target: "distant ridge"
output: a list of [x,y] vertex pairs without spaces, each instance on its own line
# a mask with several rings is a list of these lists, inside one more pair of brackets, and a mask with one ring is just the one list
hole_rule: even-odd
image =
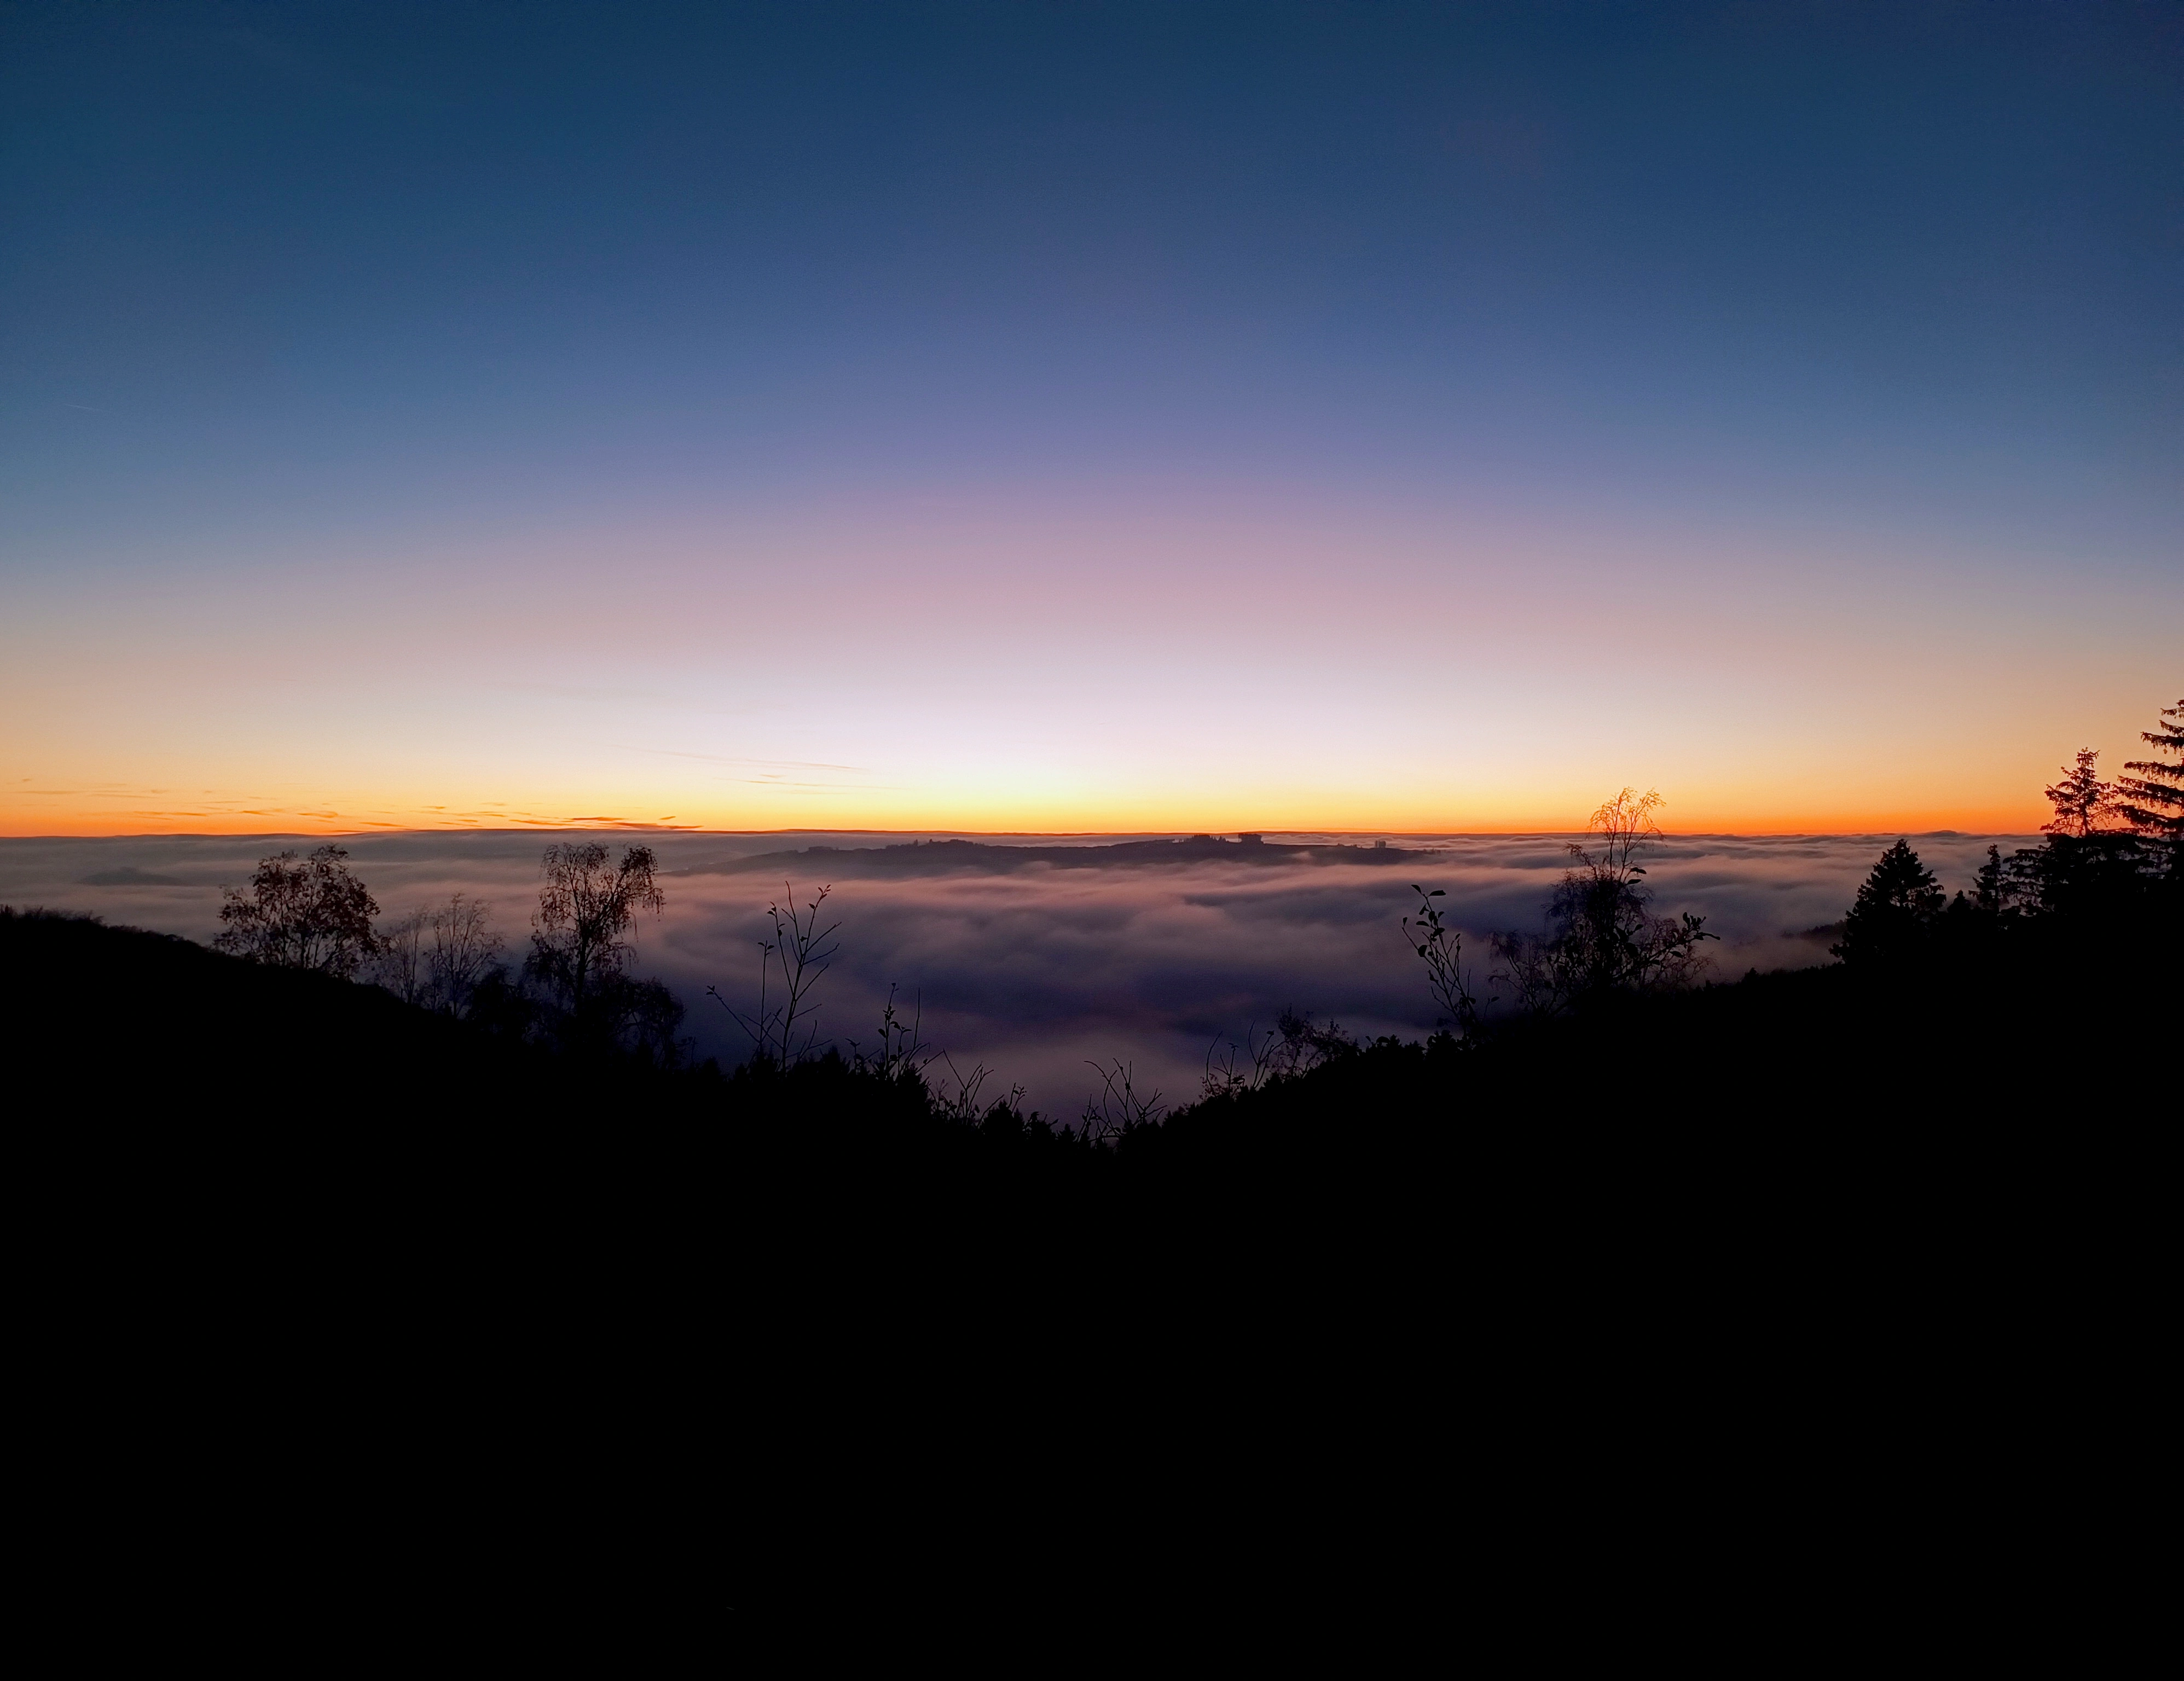
[[694,866],[671,873],[680,875],[773,873],[793,870],[806,874],[831,872],[837,877],[878,877],[930,874],[939,869],[988,874],[1006,874],[1036,866],[1069,869],[1143,867],[1215,861],[1252,865],[1306,862],[1330,864],[1394,865],[1438,855],[1439,849],[1400,848],[1382,842],[1366,844],[1269,843],[1253,834],[1234,839],[1200,834],[1185,838],[1133,841],[1101,845],[1011,845],[956,839],[910,842],[875,848],[812,847]]

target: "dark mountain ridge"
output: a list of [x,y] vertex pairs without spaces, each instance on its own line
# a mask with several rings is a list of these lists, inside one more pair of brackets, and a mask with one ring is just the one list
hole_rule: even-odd
[[1274,843],[1248,834],[1234,840],[1210,835],[1077,846],[998,843],[959,839],[916,841],[874,848],[816,847],[759,854],[671,872],[677,875],[784,873],[846,878],[932,874],[943,871],[1000,874],[1041,866],[1061,869],[1141,867],[1217,862],[1266,866],[1298,862],[1384,866],[1417,862],[1437,855],[1438,849],[1397,847],[1385,843]]

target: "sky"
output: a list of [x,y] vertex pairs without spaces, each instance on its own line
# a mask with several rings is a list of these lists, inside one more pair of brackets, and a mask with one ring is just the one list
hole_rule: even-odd
[[14,6],[0,8],[0,833],[308,832],[450,826],[1149,832],[1571,830],[1620,786],[1658,787],[1671,829],[1760,833],[2035,827],[2056,767],[2081,746],[2120,761],[2178,693],[2184,576],[2184,8],[2148,6],[1258,4]]

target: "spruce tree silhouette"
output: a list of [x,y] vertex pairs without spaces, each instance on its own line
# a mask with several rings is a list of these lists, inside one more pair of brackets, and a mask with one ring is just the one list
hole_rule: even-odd
[[2103,820],[2115,809],[2113,786],[2099,778],[2096,771],[2098,749],[2080,749],[2076,754],[2075,765],[2063,767],[2062,781],[2042,790],[2055,810],[2055,819],[2042,826],[2044,832],[2084,839],[2099,831]]
[[1830,949],[1848,964],[1897,963],[1919,952],[1946,899],[1936,879],[1904,839],[1901,838],[1884,853],[1858,893],[1846,919],[1844,941]]
[[2142,732],[2142,738],[2163,755],[2176,755],[2179,762],[2167,762],[2166,757],[2125,763],[2124,770],[2142,774],[2119,778],[2115,785],[2119,797],[2115,810],[2141,834],[2168,840],[2176,850],[2172,855],[2171,868],[2184,867],[2184,699],[2172,707],[2161,708],[2158,729]]
[[2008,908],[2014,895],[2015,885],[1997,845],[1989,845],[1986,861],[1976,872],[1973,893],[1970,903],[1977,912],[1989,918],[1999,918]]
[[[2058,927],[2074,927],[2077,936],[2114,941],[2124,927],[2161,909],[2147,897],[2151,885],[2166,875],[2173,892],[2184,888],[2184,862],[2179,857],[2175,838],[2184,827],[2184,787],[2171,786],[2184,769],[2159,760],[2132,761],[2126,768],[2147,773],[2118,785],[2102,781],[2094,771],[2098,752],[2084,749],[2059,782],[2043,790],[2056,810],[2054,819],[2042,827],[2048,838],[2038,849],[2018,851],[2009,861],[2020,905],[2025,914]],[[2184,749],[2184,729],[2143,732],[2142,738],[2163,749]],[[2184,723],[2184,703],[2162,712],[2164,724]],[[2173,818],[2163,808],[2173,799],[2180,810]],[[2117,827],[2113,820],[2120,817],[2130,827]]]

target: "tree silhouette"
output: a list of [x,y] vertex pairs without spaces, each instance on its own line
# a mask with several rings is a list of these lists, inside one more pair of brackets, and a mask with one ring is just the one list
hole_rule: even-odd
[[550,1007],[544,1027],[567,1048],[593,1056],[620,1049],[667,1065],[678,1060],[684,1048],[675,1034],[684,1009],[663,984],[628,976],[629,934],[639,910],[661,911],[665,897],[655,879],[656,862],[650,848],[628,847],[617,866],[610,866],[604,844],[571,843],[547,848],[542,866],[545,877],[524,977],[546,989]]
[[2002,857],[1997,845],[1989,845],[1986,860],[1977,871],[1970,904],[1978,913],[1991,918],[1999,917],[2009,909],[2018,888],[2008,865]]
[[1880,858],[1858,891],[1845,921],[1844,941],[1831,950],[1846,962],[1867,963],[1898,960],[1919,949],[1945,901],[1935,877],[1901,838]]
[[491,927],[487,905],[457,891],[440,905],[418,908],[379,929],[381,950],[371,975],[377,983],[407,1003],[462,1019],[481,986],[502,967],[497,960],[504,942]]
[[545,876],[526,974],[551,988],[567,1009],[580,1014],[623,976],[628,945],[626,938],[640,909],[660,913],[665,897],[655,881],[655,860],[650,848],[628,847],[619,866],[610,869],[604,844],[570,843],[547,848],[541,865]]
[[2184,842],[2184,699],[2173,706],[2161,709],[2158,729],[2142,732],[2142,738],[2162,755],[2176,754],[2179,762],[2170,763],[2164,757],[2125,763],[2124,770],[2141,774],[2118,778],[2115,787],[2119,797],[2114,809],[2141,834],[2168,839],[2173,845]]
[[2097,832],[2102,820],[2114,809],[2112,785],[2099,779],[2096,769],[2098,749],[2079,749],[2074,765],[2063,767],[2062,781],[2042,790],[2055,810],[2055,819],[2042,826],[2043,832],[2083,838]]
[[423,932],[429,913],[420,908],[376,929],[378,949],[368,977],[408,1004],[422,1005],[426,1001],[426,983],[422,956]]
[[492,928],[486,905],[458,892],[428,917],[432,942],[426,955],[426,999],[433,1006],[459,1018],[465,1016],[479,987],[499,969],[499,956],[504,942]]
[[347,850],[337,844],[319,847],[304,860],[291,849],[262,860],[253,877],[250,894],[226,888],[216,949],[276,966],[298,968],[349,979],[381,947],[371,922],[379,911],[376,901],[345,863]]

